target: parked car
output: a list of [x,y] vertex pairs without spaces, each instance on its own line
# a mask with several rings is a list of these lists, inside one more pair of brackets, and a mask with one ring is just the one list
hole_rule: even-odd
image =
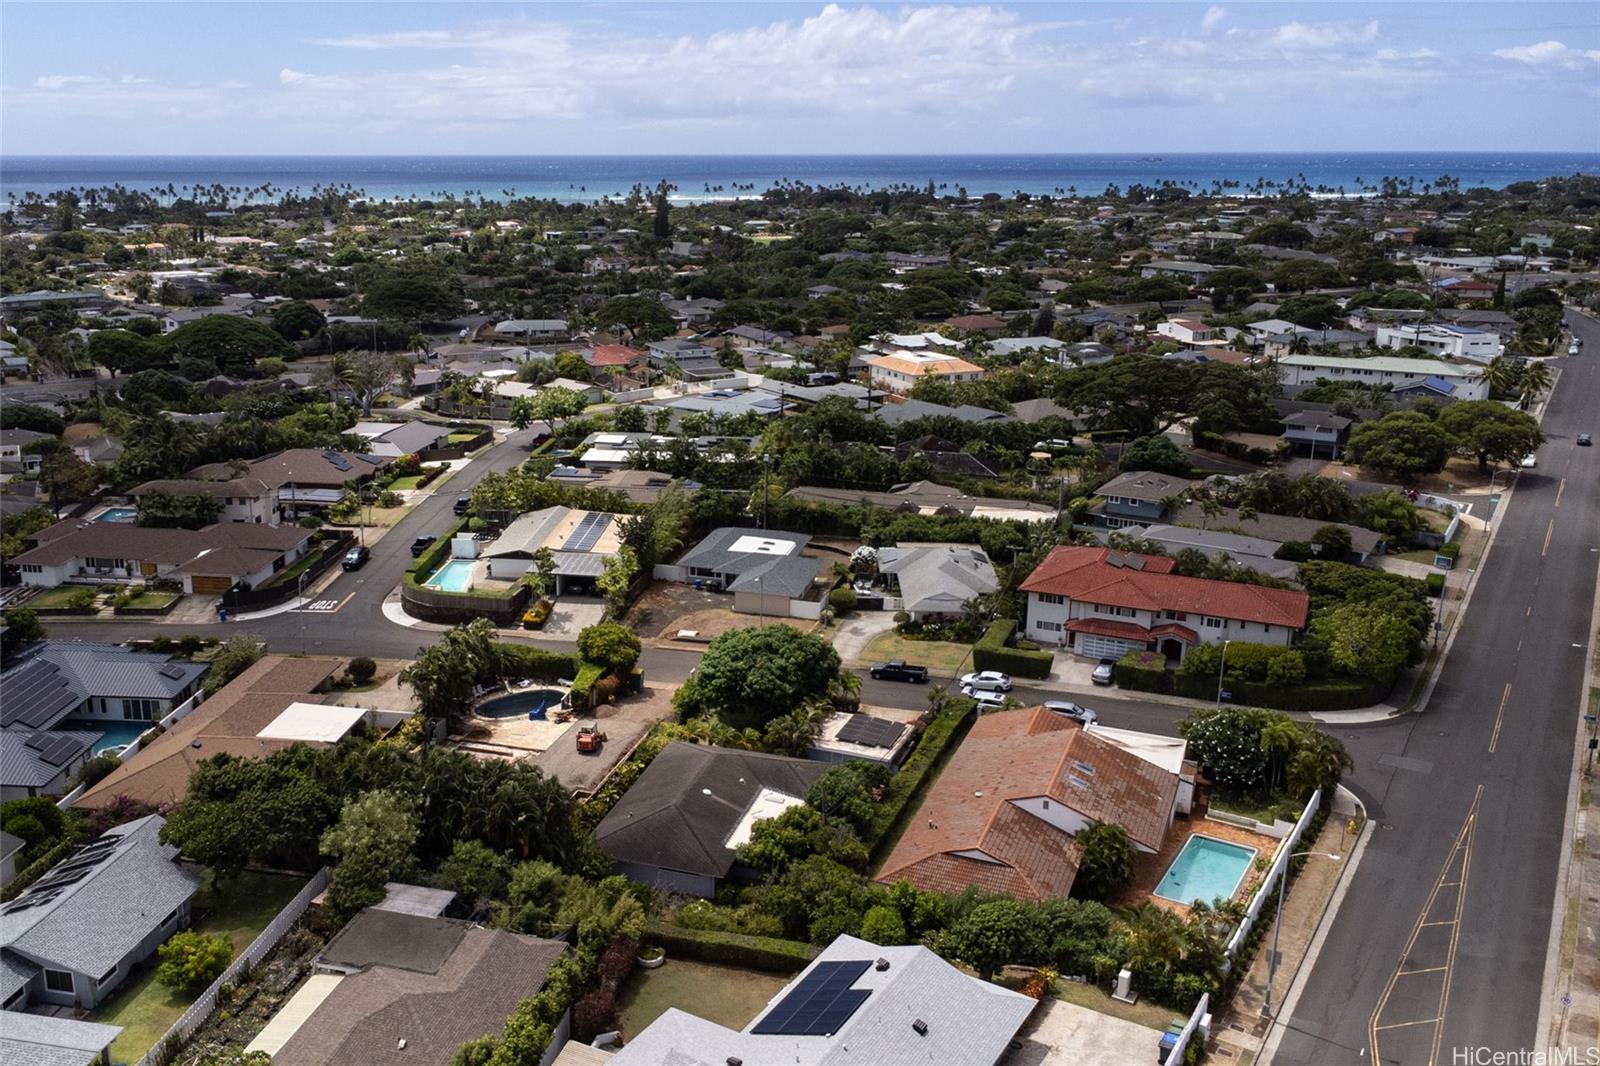
[[1009,692],[1012,687],[1012,680],[1009,675],[998,671],[982,671],[965,674],[958,680],[963,689],[970,688],[977,690],[987,690],[1003,692]]
[[1093,710],[1068,701],[1047,701],[1042,705],[1049,710],[1085,724],[1092,724],[1098,721],[1098,714]]
[[999,692],[993,690],[973,689],[964,686],[960,689],[962,695],[975,701],[980,712],[988,710],[1000,709],[1004,707],[1007,698]]
[[453,507],[453,511],[456,516],[462,516],[466,514],[471,506],[471,499],[470,495],[462,495],[457,498]]
[[1096,666],[1091,675],[1091,680],[1095,685],[1106,686],[1112,685],[1114,681],[1114,671],[1115,659],[1102,659]]
[[900,681],[915,683],[925,683],[928,679],[928,668],[921,665],[909,664],[900,658],[885,662],[875,663],[870,668],[870,676],[874,679]]
[[1592,446],[1592,436],[1588,433],[1579,433],[1576,438],[1576,444],[1579,446]]
[[367,546],[358,546],[348,550],[342,559],[341,566],[346,571],[351,571],[359,569],[370,559],[371,552]]
[[598,753],[608,738],[593,725],[580,725],[576,733],[576,750],[581,753]]
[[416,538],[411,545],[410,552],[413,557],[418,557],[426,551],[438,538],[434,535],[424,535]]
[[1530,453],[1520,461],[1521,468],[1530,469],[1536,467],[1536,455]]
[[1577,356],[1580,352],[1582,343],[1575,339],[1569,345],[1567,352],[1568,356]]

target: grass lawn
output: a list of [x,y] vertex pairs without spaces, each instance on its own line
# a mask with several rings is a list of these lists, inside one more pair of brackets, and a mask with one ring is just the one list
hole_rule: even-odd
[[405,491],[416,490],[421,479],[422,474],[396,478],[388,487],[390,491]]
[[295,584],[298,580],[299,576],[321,560],[328,549],[320,547],[310,550],[293,564],[279,571],[263,584],[263,588]]
[[[1282,817],[1286,812],[1279,807],[1295,807],[1292,801],[1285,795],[1280,801],[1274,802],[1258,797],[1224,793],[1219,790],[1213,790],[1209,801],[1210,807],[1225,812],[1250,818],[1267,825],[1271,825],[1277,817]],[[1299,811],[1297,810],[1285,820],[1293,821],[1298,817]]]
[[637,1034],[669,1008],[678,1007],[735,1030],[742,1029],[789,980],[784,976],[695,961],[669,958],[666,964],[657,970],[636,970],[619,998],[619,1026],[625,1040]]
[[[227,936],[237,952],[245,949],[305,884],[301,878],[249,872],[241,873],[220,896],[213,892],[210,872],[194,904],[195,914],[206,913],[193,924],[194,930]],[[112,1045],[113,1059],[119,1062],[136,1062],[186,1010],[194,998],[170,991],[156,981],[153,965],[143,975],[119,989],[109,1005],[98,1010],[87,1020],[123,1027],[124,1031]]]
[[481,434],[477,433],[458,432],[449,434],[447,440],[447,446],[464,443],[475,439]]
[[1064,1001],[1163,1032],[1170,1022],[1183,1016],[1178,1012],[1143,1001],[1130,1005],[1112,999],[1110,995],[1093,984],[1064,981],[1057,981],[1054,990],[1055,996]]
[[898,658],[912,664],[924,665],[934,674],[954,675],[963,666],[971,652],[971,645],[940,641],[910,640],[890,630],[878,635],[863,649],[860,657],[862,661],[879,662]]
[[127,606],[136,609],[161,609],[176,601],[180,594],[168,592],[144,592],[135,597]]
[[86,588],[84,586],[63,585],[52,588],[46,589],[26,603],[27,607],[37,609],[59,609],[66,608],[71,600]]

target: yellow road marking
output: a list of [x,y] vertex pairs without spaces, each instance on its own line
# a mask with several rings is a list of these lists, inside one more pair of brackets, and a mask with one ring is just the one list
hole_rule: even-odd
[[1495,753],[1503,722],[1503,716],[1511,688],[1509,681],[1504,688],[1502,698],[1499,705],[1488,749],[1489,753]]
[[[1435,1031],[1427,1066],[1437,1064],[1444,1020],[1446,1015],[1458,944],[1475,823],[1483,790],[1480,784],[1457,837],[1423,906],[1399,960],[1369,1020],[1369,1048],[1374,1066],[1382,1062],[1378,1035],[1381,1031],[1434,1024]],[[1378,1024],[1400,978],[1412,972],[1434,972],[1441,969],[1445,974],[1435,1018],[1396,1023]],[[1413,951],[1424,926],[1452,925],[1445,966],[1426,971],[1406,971],[1401,968]],[[1459,885],[1453,916],[1449,921],[1427,921],[1442,888]],[[1458,857],[1462,865],[1456,881],[1446,882]]]
[[1547,527],[1547,533],[1545,537],[1541,554],[1543,556],[1547,555],[1553,533],[1553,518],[1551,518]]

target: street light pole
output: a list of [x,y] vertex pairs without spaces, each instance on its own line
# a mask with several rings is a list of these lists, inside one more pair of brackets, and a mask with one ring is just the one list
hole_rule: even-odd
[[1272,949],[1269,958],[1269,975],[1267,984],[1265,1001],[1261,1011],[1261,1017],[1272,1017],[1272,994],[1278,956],[1279,930],[1281,926],[1287,881],[1289,872],[1289,862],[1298,857],[1307,856],[1319,856],[1338,861],[1343,857],[1337,853],[1323,853],[1312,851],[1305,851],[1292,854],[1285,861],[1283,869],[1279,877],[1278,907],[1274,916]]
[[1221,663],[1219,667],[1218,681],[1217,685],[1216,706],[1220,708],[1222,697],[1226,660],[1226,651],[1230,640],[1225,639],[1222,643]]

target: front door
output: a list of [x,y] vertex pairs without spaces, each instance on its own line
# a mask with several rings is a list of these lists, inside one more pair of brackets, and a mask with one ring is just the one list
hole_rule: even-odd
[[1160,650],[1164,657],[1170,661],[1181,661],[1184,653],[1184,646],[1182,642],[1174,638],[1166,638],[1160,642]]

